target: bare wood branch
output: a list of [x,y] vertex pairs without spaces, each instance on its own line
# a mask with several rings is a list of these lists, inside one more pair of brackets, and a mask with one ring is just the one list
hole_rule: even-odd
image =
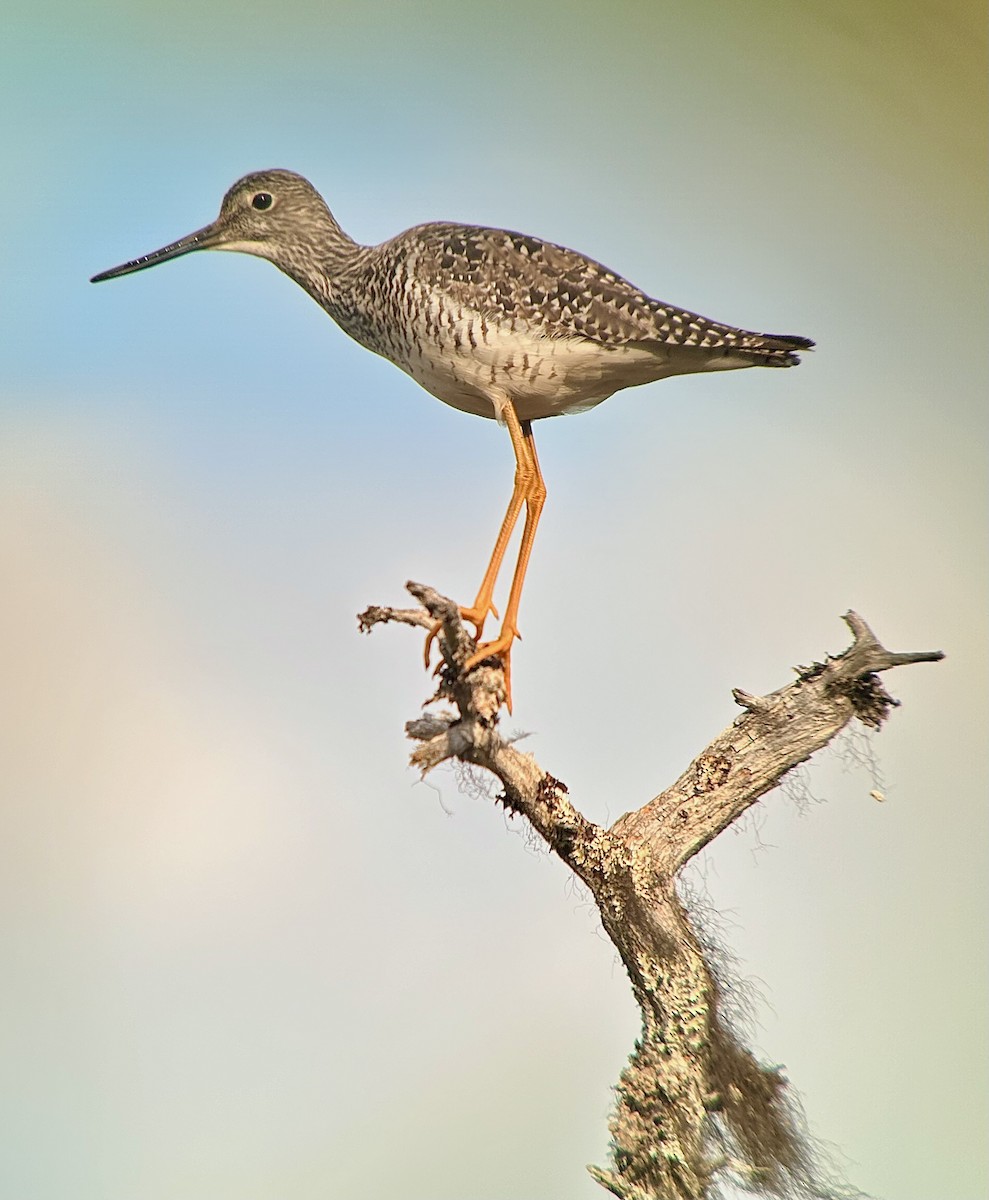
[[642,1034],[617,1087],[617,1105],[611,1121],[612,1165],[588,1168],[595,1179],[622,1200],[707,1200],[717,1180],[731,1175],[749,1191],[775,1197],[826,1197],[848,1195],[827,1182],[803,1133],[798,1108],[779,1069],[758,1063],[720,1012],[720,983],[676,890],[676,875],[688,860],[854,718],[878,730],[896,703],[884,689],[877,673],[902,665],[940,660],[941,652],[891,653],[881,645],[863,619],[851,611],[843,618],[854,636],[851,647],[837,657],[797,669],[797,680],[765,697],[735,689],[732,696],[744,712],[697,756],[676,782],[651,801],[604,828],[585,818],[570,800],[567,787],[501,736],[498,725],[505,684],[497,659],[463,669],[475,647],[454,602],[422,584],[407,584],[421,609],[368,608],[358,619],[362,630],[393,621],[435,631],[442,657],[434,699],[452,703],[452,710],[411,720],[405,731],[417,744],[410,761],[424,773],[453,758],[490,770],[502,783],[501,803],[525,817],[593,893],[605,929],[624,962],[642,1014]]
[[637,843],[647,840],[661,869],[674,872],[779,781],[785,774],[832,740],[853,717],[878,730],[896,702],[886,693],[876,673],[900,665],[941,659],[941,652],[894,654],[882,647],[865,622],[851,611],[843,617],[854,635],[853,645],[841,655],[799,670],[797,681],[763,698],[735,689],[733,696],[747,711],[710,743],[673,785],[648,804],[616,822],[613,831]]
[[365,611],[358,615],[358,624],[361,632],[369,633],[376,624],[397,623],[422,627],[428,629],[432,628],[433,622],[424,608],[410,609],[400,609],[377,606],[369,606]]

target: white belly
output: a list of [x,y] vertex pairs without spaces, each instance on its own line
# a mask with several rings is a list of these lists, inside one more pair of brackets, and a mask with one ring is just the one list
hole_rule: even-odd
[[586,410],[596,405],[621,388],[650,381],[675,372],[664,355],[640,346],[606,347],[582,338],[544,337],[505,323],[496,324],[473,315],[430,327],[428,335],[417,339],[402,367],[429,392],[451,406],[476,415],[492,418],[506,397],[512,400],[521,421]]

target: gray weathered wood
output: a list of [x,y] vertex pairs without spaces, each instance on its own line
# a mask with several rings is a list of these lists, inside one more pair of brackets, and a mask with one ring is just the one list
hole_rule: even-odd
[[488,769],[502,782],[504,807],[525,817],[592,893],[605,929],[625,964],[642,1016],[642,1033],[617,1086],[617,1104],[611,1120],[612,1162],[608,1168],[589,1167],[594,1178],[622,1200],[709,1200],[718,1181],[733,1177],[753,1193],[781,1197],[826,1197],[850,1194],[826,1179],[802,1130],[798,1107],[780,1070],[757,1062],[721,1012],[718,978],[676,889],[676,877],[686,861],[855,718],[878,730],[896,702],[885,691],[878,673],[899,665],[940,660],[941,652],[890,653],[855,612],[844,614],[854,640],[843,654],[797,670],[797,679],[765,697],[734,690],[741,714],[693,760],[677,781],[653,799],[604,828],[585,818],[572,802],[565,785],[501,736],[497,720],[505,685],[496,659],[463,671],[475,645],[460,620],[457,605],[428,587],[412,583],[407,588],[423,607],[419,609],[368,608],[358,619],[363,630],[392,621],[438,630],[442,658],[434,700],[453,704],[448,710],[408,722],[405,733],[417,743],[410,761],[424,773],[451,758]]

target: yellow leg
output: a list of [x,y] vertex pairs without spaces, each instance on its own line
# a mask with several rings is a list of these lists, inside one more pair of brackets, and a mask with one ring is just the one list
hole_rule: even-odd
[[[475,639],[479,641],[483,634],[484,624],[489,612],[497,618],[499,614],[493,603],[493,595],[498,575],[510,540],[525,500],[526,479],[520,467],[516,439],[509,426],[517,461],[513,490],[488,566],[472,606],[460,608],[461,619],[470,621],[475,627]],[[432,645],[439,630],[438,624],[428,633],[424,649],[425,666],[429,669]],[[504,416],[510,412],[516,428],[521,430],[514,408],[508,403],[505,408]]]
[[[474,626],[474,639],[479,642],[484,630],[484,625],[488,613],[499,614],[493,602],[498,575],[522,508],[526,501],[525,488],[519,466],[519,456],[516,451],[515,483],[495,546],[473,603],[469,608],[461,607],[460,616]],[[428,671],[433,642],[439,631],[438,623],[428,632],[423,656]],[[514,408],[510,410],[517,426],[519,422]]]
[[513,642],[518,637],[517,618],[523,586],[536,531],[546,496],[546,489],[536,453],[530,421],[520,422],[512,404],[506,403],[503,413],[511,438],[516,459],[515,488],[489,568],[475,602],[475,609],[484,603],[483,616],[489,608],[496,575],[521,506],[525,504],[526,516],[519,553],[501,629],[497,638],[491,642],[480,645],[465,666],[469,668],[489,657],[500,657],[504,667],[507,709],[512,712],[510,655]]
[[491,612],[497,619],[498,613],[493,603],[493,593],[502,562],[525,499],[523,481],[517,465],[512,494],[486,571],[473,604],[470,608],[461,608],[461,617],[475,625],[477,640],[481,638],[487,615]]

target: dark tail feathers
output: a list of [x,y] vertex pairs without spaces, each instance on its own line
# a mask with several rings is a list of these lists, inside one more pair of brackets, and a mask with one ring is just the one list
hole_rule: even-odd
[[815,346],[814,340],[796,335],[773,335],[747,332],[729,348],[732,354],[746,359],[754,365],[770,367],[789,367],[799,365],[801,360],[797,351],[810,350]]

